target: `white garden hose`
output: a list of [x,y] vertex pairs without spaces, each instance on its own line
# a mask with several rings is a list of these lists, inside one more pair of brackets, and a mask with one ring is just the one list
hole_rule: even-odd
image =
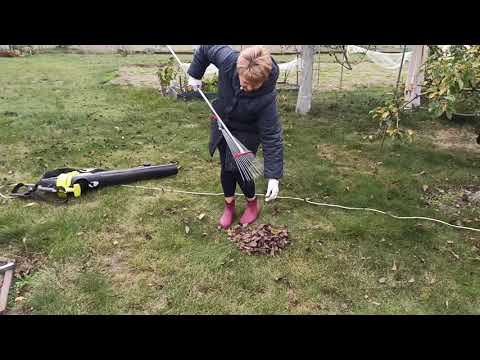
[[[304,202],[318,206],[337,208],[348,210],[361,210],[384,214],[396,219],[407,220],[425,220],[439,223],[450,227],[478,232],[480,232],[480,229],[451,224],[444,221],[428,217],[410,216],[398,216],[379,210],[371,208],[366,208],[350,207],[334,204],[315,202],[307,198],[303,198],[286,196],[277,196],[278,199],[286,199]],[[196,192],[163,188],[150,187],[131,185],[120,185],[124,187],[165,192],[169,192],[205,196],[224,196],[224,193]],[[264,197],[264,194],[254,194],[257,196]],[[244,195],[238,193],[234,195]]]
[[[357,210],[374,212],[386,215],[396,219],[405,220],[425,220],[439,223],[453,228],[480,232],[480,229],[469,227],[451,224],[444,221],[428,217],[410,216],[398,216],[377,209],[369,208],[349,207],[335,204],[315,202],[310,200],[309,198],[304,198],[285,196],[277,196],[278,199],[286,199],[304,202],[314,205],[319,206],[343,209],[348,210]],[[204,196],[224,196],[224,193],[199,192],[162,188],[133,185],[120,185],[123,187],[147,190],[152,190],[164,192],[168,192]],[[0,193],[0,197],[7,199],[15,199],[14,197],[6,196]],[[265,194],[255,194],[256,196],[265,197]],[[236,193],[235,195],[243,196],[243,194]]]

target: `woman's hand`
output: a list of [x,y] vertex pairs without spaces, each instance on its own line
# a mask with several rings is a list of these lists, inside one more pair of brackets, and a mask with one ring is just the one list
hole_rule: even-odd
[[190,76],[189,75],[188,84],[188,85],[192,87],[194,91],[197,91],[202,85],[202,81],[194,78]]
[[279,181],[276,179],[269,179],[268,182],[268,186],[266,195],[266,200],[267,202],[273,200],[278,196],[279,190]]

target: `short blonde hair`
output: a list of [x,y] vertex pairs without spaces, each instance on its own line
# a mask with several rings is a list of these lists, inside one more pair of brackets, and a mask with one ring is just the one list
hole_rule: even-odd
[[252,47],[247,48],[240,52],[237,62],[237,70],[240,76],[244,77],[248,82],[254,85],[259,85],[269,78],[272,68],[272,59],[269,51],[265,47],[257,45]]

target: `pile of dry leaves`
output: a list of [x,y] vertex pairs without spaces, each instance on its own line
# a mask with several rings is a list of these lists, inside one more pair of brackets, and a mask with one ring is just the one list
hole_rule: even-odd
[[238,225],[228,230],[228,237],[240,250],[249,254],[254,253],[273,256],[274,255],[286,247],[289,243],[289,235],[287,229],[275,229],[269,224],[260,224],[258,225],[251,225],[247,227]]
[[20,52],[21,51],[15,50],[0,50],[0,57],[18,57],[22,56]]

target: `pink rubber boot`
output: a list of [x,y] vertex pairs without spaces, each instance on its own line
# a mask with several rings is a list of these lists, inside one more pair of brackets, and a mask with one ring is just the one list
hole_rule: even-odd
[[225,205],[223,214],[220,219],[219,222],[219,226],[223,229],[227,229],[233,222],[233,221],[235,214],[235,198],[231,203],[227,203],[225,200]]
[[247,198],[247,205],[245,210],[239,222],[243,225],[247,225],[253,223],[257,218],[260,212],[260,207],[259,207],[257,198],[254,198],[256,199],[249,201]]

